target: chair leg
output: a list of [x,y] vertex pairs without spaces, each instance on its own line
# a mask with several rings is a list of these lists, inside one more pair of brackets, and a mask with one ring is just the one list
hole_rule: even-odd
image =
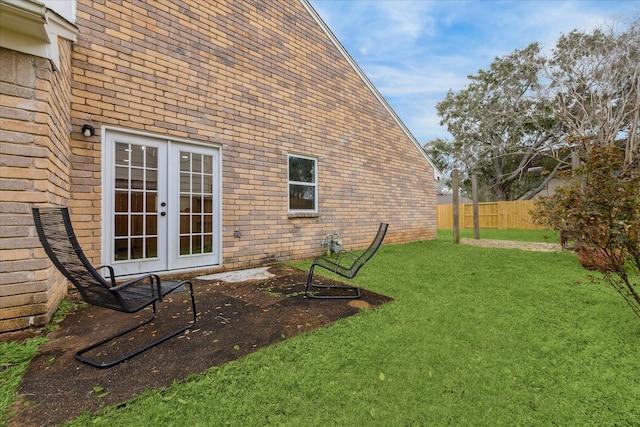
[[315,265],[316,264],[312,264],[312,265],[310,268],[309,274],[306,282],[305,291],[305,297],[308,297],[309,295],[309,287],[312,281],[313,273]]
[[[197,318],[195,299],[195,295],[193,291],[193,287],[192,282],[188,281],[175,282],[163,282],[159,289],[160,301],[163,301],[164,297],[177,290],[181,290],[181,288],[185,288],[189,292],[193,314],[193,322],[192,326],[196,324]],[[165,285],[169,285],[166,288]],[[163,290],[168,290],[166,292]]]
[[143,347],[141,347],[117,359],[106,362],[100,362],[81,356],[85,353],[139,328],[149,323],[156,318],[157,313],[156,302],[153,303],[153,313],[149,318],[142,322],[118,333],[108,337],[96,343],[82,349],[75,353],[74,357],[78,360],[82,362],[98,368],[108,368],[114,366],[143,352],[193,327],[197,320],[197,316],[194,293],[191,282],[184,282],[189,286],[188,290],[191,298],[191,305],[193,313],[193,321],[158,339]]
[[[360,289],[357,287],[345,285],[322,285],[313,283],[313,277],[315,265],[312,263],[305,288],[305,297],[319,299],[356,299],[361,297]],[[347,293],[341,294],[322,294],[314,292],[309,292],[310,285],[312,288],[323,289],[339,289]]]
[[191,303],[193,314],[193,323],[187,328],[184,330],[192,328],[196,323],[197,321],[197,314],[195,300],[195,295],[193,291],[193,286],[191,282],[190,281],[186,281],[182,284],[187,285],[188,283],[188,291],[190,295]]

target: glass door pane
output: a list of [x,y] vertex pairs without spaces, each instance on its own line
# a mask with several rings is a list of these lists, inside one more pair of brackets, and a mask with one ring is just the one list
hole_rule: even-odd
[[113,183],[114,218],[113,249],[113,261],[119,261],[144,260],[158,257],[158,166],[158,148],[126,142],[116,142],[115,147]]
[[184,151],[180,151],[180,226],[179,251],[180,255],[204,254],[213,252],[213,212],[212,208],[213,190],[213,156]]
[[[174,229],[176,237],[176,245],[174,252],[177,258],[171,260],[173,268],[180,268],[215,265],[219,263],[219,248],[220,244],[219,231],[220,206],[218,193],[219,178],[219,154],[217,148],[199,147],[173,143],[170,156],[175,165],[169,169],[175,172],[169,183],[171,197],[175,197],[175,205],[178,206]],[[175,184],[175,196],[171,189]]]

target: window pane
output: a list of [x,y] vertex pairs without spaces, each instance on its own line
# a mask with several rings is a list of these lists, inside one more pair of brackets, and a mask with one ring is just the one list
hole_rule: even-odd
[[139,259],[144,258],[144,239],[140,238],[134,238],[136,239],[131,239],[131,259]]
[[156,235],[158,234],[157,225],[157,216],[155,215],[147,215],[146,218],[146,235]]
[[144,159],[145,155],[144,150],[145,147],[143,146],[131,144],[129,147],[130,151],[131,165],[133,166],[140,167],[144,167]]
[[201,213],[203,212],[201,199],[199,196],[195,195],[192,198],[192,208],[191,212],[194,213]]
[[180,151],[180,171],[190,171],[191,166],[190,163],[190,157],[189,153]]
[[186,234],[190,233],[190,215],[180,215],[180,234]]
[[129,242],[126,238],[124,239],[115,239],[114,242],[115,259],[116,261],[129,259],[128,249],[129,247]]
[[203,156],[203,167],[202,171],[207,174],[213,174],[213,156],[210,156],[207,155]]
[[308,159],[296,157],[289,157],[289,180],[292,181],[302,182],[315,183],[315,161],[312,159]]
[[[207,213],[211,214],[213,211],[213,200],[211,196],[205,196],[203,198],[204,212]],[[211,216],[207,216],[210,218],[211,218]]]
[[126,192],[115,191],[114,198],[114,211],[117,212],[128,212],[129,208],[128,201],[128,193]]
[[190,212],[190,196],[188,195],[181,195],[180,198],[180,212],[182,213],[186,213]]
[[147,170],[146,175],[146,189],[149,190],[157,190],[158,188],[158,172],[155,170]]
[[213,230],[212,225],[212,220],[211,216],[204,216],[204,230],[202,230],[206,233],[212,233]]
[[180,176],[180,192],[184,193],[190,191],[190,175],[187,173],[181,173]]
[[121,143],[116,143],[115,152],[115,165],[128,165],[129,161],[129,145]]
[[144,193],[140,192],[132,192],[131,195],[131,212],[144,212]]
[[213,192],[213,177],[209,175],[204,175],[203,178],[203,187],[202,192],[208,194],[214,193]]
[[295,210],[315,210],[315,187],[313,186],[300,185],[294,184],[290,184],[289,189],[290,209]]
[[204,244],[203,251],[203,252],[208,253],[214,252],[213,251],[213,236],[209,234],[205,235],[204,234],[204,239],[203,246]]
[[192,252],[193,254],[202,253],[201,239],[199,235],[197,235],[192,237]]
[[140,215],[132,215],[131,218],[131,235],[134,236],[140,236],[144,234],[144,216]]
[[201,193],[202,191],[202,175],[200,174],[194,174],[192,177],[192,187],[191,192],[194,193]]
[[157,238],[147,238],[146,241],[147,247],[146,245],[147,253],[147,257],[152,257],[154,258],[158,256]]
[[114,184],[115,188],[122,189],[127,189],[129,186],[129,177],[128,175],[129,169],[125,167],[115,167],[115,179]]
[[191,153],[192,159],[192,168],[191,170],[196,173],[198,173],[202,172],[202,155],[200,154],[195,153]]
[[183,236],[185,237],[180,237],[180,249],[179,251],[181,255],[187,255],[191,253],[190,250],[190,237],[188,236]]
[[136,189],[142,189],[144,188],[143,184],[144,180],[144,170],[142,169],[132,169],[131,172],[131,187],[129,188]]
[[147,193],[147,195],[146,212],[153,213],[157,212],[157,195],[154,193]]
[[115,215],[115,236],[128,236],[128,216],[126,215]]
[[146,152],[146,167],[148,168],[152,168],[156,169],[158,166],[158,162],[157,153],[158,149],[153,147],[146,147],[145,154]]

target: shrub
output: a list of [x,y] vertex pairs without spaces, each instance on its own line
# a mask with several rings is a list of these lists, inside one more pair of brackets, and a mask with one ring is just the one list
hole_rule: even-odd
[[583,165],[575,171],[573,178],[568,185],[558,188],[555,194],[541,199],[537,204],[533,215],[535,220],[575,239],[577,245],[583,252],[591,251],[592,268],[600,271],[605,282],[615,288],[631,307],[636,315],[640,317],[640,165],[638,158],[625,160],[625,152],[611,144],[593,145],[587,150]]

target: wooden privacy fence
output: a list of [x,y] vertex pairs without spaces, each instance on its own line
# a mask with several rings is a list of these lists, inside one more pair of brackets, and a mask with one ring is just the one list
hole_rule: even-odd
[[[478,203],[479,219],[479,225],[480,229],[544,229],[545,227],[535,224],[530,213],[534,208],[535,201],[531,200],[524,201],[494,202]],[[445,204],[443,205],[437,205],[437,228],[453,228],[453,204]],[[473,228],[473,203],[460,204],[459,214],[460,222],[460,228]]]

